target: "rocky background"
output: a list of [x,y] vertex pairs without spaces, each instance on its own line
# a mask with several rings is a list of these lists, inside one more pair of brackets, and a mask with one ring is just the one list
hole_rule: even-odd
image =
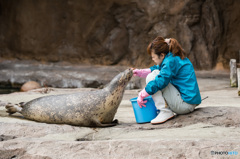
[[[12,158],[47,159],[55,158],[64,159],[69,158],[73,159],[86,158],[132,158],[176,158],[180,159],[191,158],[239,158],[240,154],[239,138],[240,130],[240,110],[239,105],[240,99],[237,93],[237,88],[230,87],[228,67],[229,59],[234,58],[239,59],[240,29],[240,0],[234,0],[105,0],[0,0],[0,158],[8,159]],[[178,39],[195,67],[202,98],[208,97],[192,114],[180,115],[162,125],[136,124],[134,113],[130,99],[137,96],[139,91],[143,88],[144,79],[135,77],[130,81],[115,118],[120,120],[118,126],[107,128],[89,128],[66,125],[40,123],[24,119],[19,113],[9,116],[4,106],[9,102],[13,103],[26,102],[42,96],[71,93],[82,91],[100,89],[117,74],[128,67],[145,67],[152,64],[151,59],[146,53],[146,48],[149,42],[158,35],[165,37],[172,37]],[[39,82],[43,88],[26,92],[5,93],[1,94],[1,87],[18,88],[29,80]],[[223,152],[232,153],[227,155],[218,154],[214,153]],[[76,87],[92,87],[90,88],[75,88]]]
[[42,62],[61,62],[63,61],[75,64],[116,65],[125,65],[137,67],[142,67],[152,65],[151,60],[146,53],[146,48],[149,42],[158,35],[176,38],[182,45],[193,64],[196,69],[214,69],[216,66],[224,69],[228,68],[229,59],[234,58],[238,59],[238,52],[240,49],[240,14],[239,10],[240,4],[240,0],[177,0],[147,0],[100,0],[37,0],[0,0],[0,56],[1,60],[11,59],[24,60],[34,60]]

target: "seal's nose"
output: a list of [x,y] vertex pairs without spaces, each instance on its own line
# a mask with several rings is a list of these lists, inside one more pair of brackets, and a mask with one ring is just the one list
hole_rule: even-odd
[[129,67],[128,72],[133,72],[132,68],[130,68]]

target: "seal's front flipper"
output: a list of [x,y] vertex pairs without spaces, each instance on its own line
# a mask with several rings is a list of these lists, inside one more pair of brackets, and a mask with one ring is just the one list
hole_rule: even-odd
[[115,120],[111,122],[117,124],[115,125],[119,124],[118,121],[118,119],[115,119]]
[[95,121],[96,127],[107,127],[116,126],[118,124],[118,120],[117,119],[115,120],[111,123],[107,123],[105,124],[98,122],[100,121]]

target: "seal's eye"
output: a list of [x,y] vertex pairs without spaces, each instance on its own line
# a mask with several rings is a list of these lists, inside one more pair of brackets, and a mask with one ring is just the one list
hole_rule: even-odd
[[122,81],[122,77],[119,81],[120,84]]
[[123,74],[119,80],[119,83],[123,83],[121,82],[123,81],[125,76]]

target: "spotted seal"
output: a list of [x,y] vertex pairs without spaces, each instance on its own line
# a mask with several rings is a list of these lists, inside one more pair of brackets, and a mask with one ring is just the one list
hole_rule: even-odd
[[133,74],[132,69],[128,69],[116,75],[106,87],[102,89],[94,91],[87,91],[69,94],[57,95],[53,95],[42,97],[35,99],[23,104],[16,105],[10,104],[6,105],[7,112],[10,114],[17,112],[21,113],[26,119],[28,119],[40,122],[59,124],[66,124],[79,126],[94,127],[99,127],[114,126],[117,122],[113,120],[122,99],[125,88],[127,84],[130,80]]

